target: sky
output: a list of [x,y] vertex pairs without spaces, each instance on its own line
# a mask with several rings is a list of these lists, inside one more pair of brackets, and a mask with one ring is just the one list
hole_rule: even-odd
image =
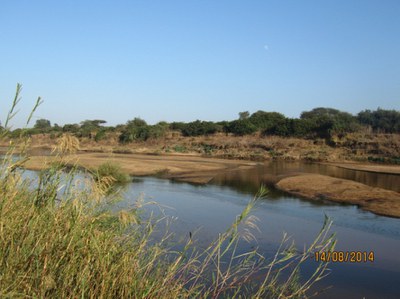
[[259,110],[280,112],[289,117],[299,117],[300,113],[318,107],[330,107],[356,114],[361,110],[382,108],[400,110],[400,0],[270,1],[207,0],[163,1],[91,0],[81,1],[1,0],[0,9],[0,118],[3,123],[15,92],[16,83],[21,83],[23,87],[18,115],[12,121],[14,127],[22,127],[37,97],[41,96],[44,102],[37,110],[33,119],[46,118],[53,124],[78,123],[87,119],[104,119],[111,125],[120,124],[139,116],[151,124],[159,121],[228,120],[236,119],[241,111],[255,112]]

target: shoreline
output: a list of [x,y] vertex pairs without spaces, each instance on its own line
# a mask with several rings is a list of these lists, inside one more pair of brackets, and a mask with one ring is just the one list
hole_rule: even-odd
[[[120,165],[123,171],[132,176],[152,176],[184,182],[199,184],[206,184],[218,174],[252,168],[260,164],[260,162],[234,159],[225,159],[189,154],[146,154],[83,152],[64,157],[63,162],[72,165],[78,165],[88,169],[96,168],[103,163],[110,162]],[[298,173],[277,176],[274,184],[276,188],[285,192],[311,200],[328,200],[334,202],[356,205],[363,209],[379,215],[400,218],[400,193],[394,191],[373,187],[350,180],[346,180],[318,174]],[[353,170],[386,174],[400,175],[400,166],[392,165],[379,165],[367,163],[351,162],[318,162],[322,164]],[[62,161],[58,156],[31,156],[24,166],[27,170],[40,170],[44,169],[57,160]]]
[[[228,159],[208,158],[192,155],[165,155],[143,154],[133,154],[95,153],[82,153],[71,155],[64,157],[63,162],[70,165],[78,165],[88,169],[96,168],[103,163],[108,162],[114,163],[120,165],[123,171],[132,176],[153,176],[185,182],[202,184],[206,184],[217,174],[226,172],[252,168],[258,164],[258,162],[245,160],[234,160]],[[24,168],[31,170],[41,170],[47,168],[51,163],[62,160],[54,156],[31,156],[29,160],[25,163]]]

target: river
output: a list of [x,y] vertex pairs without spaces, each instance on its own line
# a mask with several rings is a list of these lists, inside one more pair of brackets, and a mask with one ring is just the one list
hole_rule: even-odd
[[[246,251],[256,246],[265,257],[272,256],[281,241],[283,232],[288,233],[299,247],[310,244],[321,228],[326,214],[333,220],[332,232],[336,234],[337,241],[336,251],[365,251],[374,253],[375,262],[357,263],[330,263],[331,273],[315,286],[314,290],[326,290],[315,298],[399,298],[400,290],[400,219],[379,216],[362,210],[352,205],[345,205],[328,202],[317,202],[302,199],[285,194],[270,187],[270,191],[265,198],[258,200],[253,213],[259,220],[258,225],[260,232],[254,231],[258,243],[241,243],[241,250]],[[166,214],[175,218],[169,229],[183,239],[190,233],[196,232],[195,239],[201,247],[210,242],[230,225],[254,195],[261,183],[269,185],[271,176],[291,172],[310,172],[330,175],[354,180],[371,185],[398,191],[400,176],[372,173],[341,169],[330,166],[305,163],[276,162],[260,166],[253,169],[219,175],[207,185],[195,185],[148,177],[136,179],[125,191],[125,199],[118,204],[122,208],[132,205],[137,198],[144,194],[145,200],[154,201],[163,206]],[[302,270],[304,275],[310,274],[315,265],[315,261],[310,260]]]
[[[208,185],[197,185],[150,177],[137,177],[125,188],[123,200],[117,203],[117,209],[132,207],[141,195],[147,202],[156,201],[159,205],[147,205],[145,211],[159,213],[161,206],[165,214],[173,218],[169,230],[175,234],[174,241],[187,239],[191,232],[198,247],[204,247],[217,237],[219,233],[225,231],[256,193],[261,184],[269,185],[269,192],[265,198],[259,199],[252,213],[259,218],[258,224],[259,230],[253,232],[258,242],[241,242],[239,250],[245,252],[257,247],[259,252],[267,258],[271,257],[279,245],[285,231],[299,248],[309,245],[322,227],[326,214],[333,220],[331,232],[336,234],[337,242],[336,251],[365,251],[374,253],[375,262],[355,263],[330,263],[331,272],[327,277],[314,286],[313,291],[322,291],[316,298],[366,298],[370,299],[387,298],[400,298],[400,219],[379,216],[362,210],[353,205],[346,205],[329,202],[310,201],[289,195],[274,189],[271,184],[275,178],[288,173],[304,172],[317,173],[353,180],[373,186],[399,191],[400,176],[349,170],[325,165],[297,162],[271,162],[251,169],[217,175]],[[304,277],[311,273],[316,266],[315,261],[310,259],[304,266],[301,273]],[[35,176],[35,172],[25,171],[30,176]]]

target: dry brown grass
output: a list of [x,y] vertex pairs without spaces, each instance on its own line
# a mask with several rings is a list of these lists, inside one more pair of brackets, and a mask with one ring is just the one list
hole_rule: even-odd
[[57,141],[53,151],[61,155],[72,154],[76,153],[79,149],[80,148],[80,144],[79,140],[75,136],[68,134],[63,134]]
[[[257,134],[239,137],[220,133],[211,136],[185,137],[176,132],[169,132],[164,138],[152,139],[125,144],[118,143],[118,132],[108,133],[107,138],[98,142],[87,138],[80,138],[80,150],[89,152],[159,154],[187,154],[222,158],[226,159],[267,160],[273,159],[290,160],[324,161],[331,162],[376,160],[388,163],[392,163],[400,158],[400,134],[377,134],[359,133],[349,134],[342,138],[334,138],[329,146],[323,139],[311,140],[296,138],[286,138],[275,136],[264,137]],[[56,140],[50,138],[48,134],[33,135],[31,146],[51,148],[55,145]]]

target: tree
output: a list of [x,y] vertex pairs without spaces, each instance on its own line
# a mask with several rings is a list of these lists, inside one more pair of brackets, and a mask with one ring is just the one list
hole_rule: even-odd
[[183,122],[173,122],[169,124],[169,128],[172,130],[182,131],[185,127],[187,125]]
[[119,141],[122,143],[126,143],[133,142],[133,141],[140,140],[144,141],[151,137],[151,132],[150,127],[152,126],[147,125],[146,121],[138,117],[136,117],[132,120],[128,121],[125,127],[126,128],[123,128],[119,137]]
[[210,135],[216,133],[218,129],[218,125],[212,122],[196,120],[196,121],[188,123],[184,125],[181,131],[184,136],[193,136]]
[[91,137],[96,135],[96,134],[100,129],[102,124],[106,123],[106,121],[104,120],[99,120],[95,119],[97,120],[86,120],[81,122],[80,130],[79,131],[79,135],[82,137],[86,137],[93,138]]
[[313,130],[317,137],[324,138],[330,138],[334,135],[342,135],[349,132],[353,132],[358,130],[359,126],[355,117],[349,113],[341,111],[336,109],[330,108],[319,107],[313,109],[310,111],[302,112],[300,119],[304,120],[308,120],[312,124]]
[[78,124],[65,124],[62,129],[63,132],[67,132],[70,133],[75,134],[79,131],[79,127],[80,128]]
[[130,127],[140,127],[147,126],[147,125],[146,121],[138,117],[135,117],[134,119],[127,122],[127,126]]
[[63,131],[62,130],[62,127],[61,127],[56,123],[55,123],[52,128],[52,131],[59,132]]
[[400,112],[395,110],[386,110],[378,108],[376,111],[366,110],[359,112],[357,116],[358,120],[361,124],[371,126],[374,131],[386,133],[400,133]]
[[251,134],[257,131],[257,127],[253,125],[249,119],[242,120],[238,119],[240,120],[235,120],[230,122],[225,125],[224,130],[227,133],[233,133],[234,135],[241,136]]
[[269,135],[286,136],[284,137],[293,135],[293,131],[292,126],[293,120],[291,119],[286,119],[286,118],[280,120],[276,122],[271,126],[269,126],[261,133],[264,135]]
[[45,119],[37,119],[34,128],[37,129],[43,133],[51,129],[51,122],[49,120]]
[[268,129],[273,127],[274,126],[278,123],[282,123],[286,118],[283,114],[276,112],[267,112],[259,110],[251,115],[249,118],[250,122],[259,129],[264,130],[268,130]]
[[145,125],[147,126],[131,127],[126,127],[121,133],[119,137],[119,141],[122,143],[127,143],[139,140],[143,141],[147,140],[150,136],[150,126]]
[[239,119],[242,120],[249,118],[250,114],[248,111],[243,111],[245,112],[239,112]]

